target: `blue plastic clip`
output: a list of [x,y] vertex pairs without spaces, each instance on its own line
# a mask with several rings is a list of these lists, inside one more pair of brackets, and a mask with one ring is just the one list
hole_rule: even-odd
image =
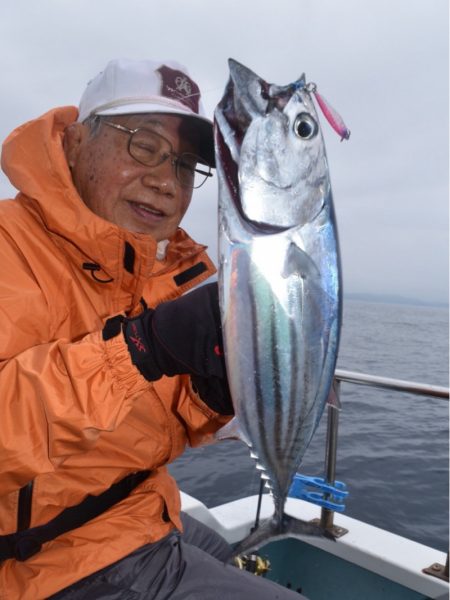
[[[337,512],[344,512],[345,508],[344,501],[348,495],[347,487],[345,483],[340,481],[335,481],[333,485],[325,482],[324,478],[307,476],[297,473],[294,478],[288,494],[289,497],[298,498]],[[312,491],[306,488],[308,488],[313,488],[319,491]]]

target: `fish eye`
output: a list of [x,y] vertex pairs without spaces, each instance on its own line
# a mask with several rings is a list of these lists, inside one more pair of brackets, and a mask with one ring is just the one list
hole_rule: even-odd
[[318,128],[317,122],[312,118],[310,114],[306,113],[300,113],[296,118],[293,126],[294,132],[299,138],[303,139],[308,140],[312,138],[317,134]]

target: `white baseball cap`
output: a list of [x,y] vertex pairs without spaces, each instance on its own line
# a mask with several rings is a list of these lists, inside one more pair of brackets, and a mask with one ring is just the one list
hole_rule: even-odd
[[184,66],[172,60],[162,61],[146,60],[116,59],[110,61],[104,70],[89,82],[80,100],[78,121],[82,122],[92,115],[120,115],[142,113],[174,114],[197,120],[204,150],[204,157],[214,166],[213,123],[206,116],[202,105],[200,90],[197,84],[192,80]]

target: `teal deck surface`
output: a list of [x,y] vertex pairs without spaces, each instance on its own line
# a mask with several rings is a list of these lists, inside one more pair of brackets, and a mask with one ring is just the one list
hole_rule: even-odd
[[297,539],[291,538],[271,543],[260,549],[259,555],[270,558],[271,570],[266,577],[294,590],[301,592],[311,600],[428,600],[427,597],[353,564],[349,562],[303,542]]

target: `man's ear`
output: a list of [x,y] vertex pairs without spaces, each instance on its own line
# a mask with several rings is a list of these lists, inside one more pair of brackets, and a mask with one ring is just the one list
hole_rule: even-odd
[[81,123],[75,122],[70,125],[65,129],[63,143],[63,147],[69,168],[72,169],[76,164],[81,147],[87,133],[87,127]]

